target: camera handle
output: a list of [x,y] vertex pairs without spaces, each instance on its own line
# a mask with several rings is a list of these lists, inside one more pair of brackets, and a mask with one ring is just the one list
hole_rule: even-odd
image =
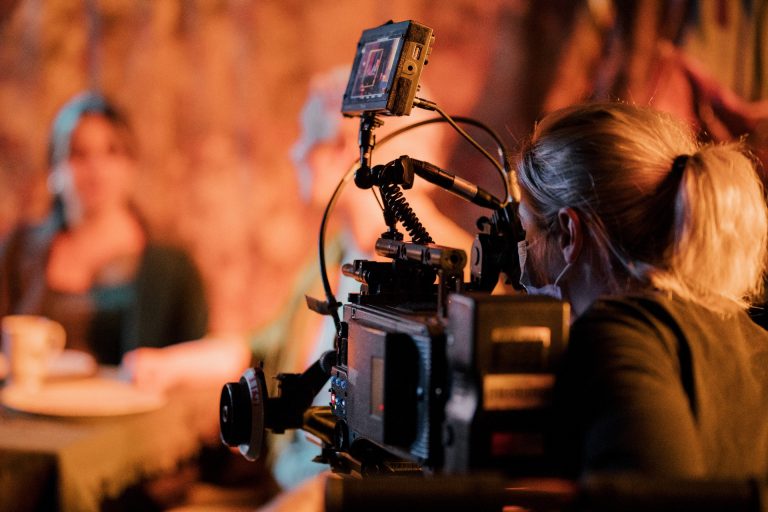
[[355,173],[355,183],[359,188],[364,189],[370,188],[375,183],[372,181],[374,177],[372,173],[371,164],[372,155],[375,144],[375,137],[374,130],[383,124],[376,116],[375,112],[364,112],[360,118],[360,125],[358,138],[358,142],[360,150],[360,166]]
[[238,447],[242,455],[249,460],[256,460],[262,455],[264,446],[265,428],[280,434],[287,429],[301,429],[305,422],[304,414],[310,407],[314,398],[327,381],[336,362],[336,351],[327,351],[302,374],[278,374],[278,397],[269,398],[262,364],[246,370],[238,382],[230,382],[223,387],[220,400],[220,430],[223,443],[231,447]]
[[519,262],[518,243],[526,238],[520,221],[518,211],[519,203],[512,201],[505,206],[493,212],[490,218],[484,216],[478,219],[477,226],[479,232],[474,241],[470,260],[471,270],[471,286],[472,290],[491,292],[497,283],[500,273],[505,275],[507,284],[511,284],[516,290],[523,290],[519,282],[521,271]]

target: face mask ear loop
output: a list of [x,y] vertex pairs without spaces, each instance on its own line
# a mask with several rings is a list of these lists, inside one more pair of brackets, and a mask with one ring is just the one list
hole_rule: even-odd
[[518,249],[518,260],[520,271],[519,284],[526,290],[530,284],[528,279],[526,267],[527,257],[528,244],[527,240],[523,239],[517,243]]
[[567,263],[555,280],[553,284],[556,288],[558,285],[560,280],[565,274],[572,266],[574,264],[570,263]]
[[528,244],[527,240],[522,240],[517,243],[518,249],[518,259],[520,268],[522,272],[527,260],[527,256]]

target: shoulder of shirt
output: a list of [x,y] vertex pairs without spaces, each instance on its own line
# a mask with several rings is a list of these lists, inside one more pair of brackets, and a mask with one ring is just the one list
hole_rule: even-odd
[[186,251],[176,246],[156,242],[149,240],[146,245],[144,251],[146,255],[156,258],[170,259],[179,258],[188,258]]
[[701,332],[711,332],[731,329],[738,325],[755,335],[760,335],[765,332],[751,320],[744,310],[728,314],[720,314],[700,305],[673,295],[659,292],[646,292],[630,295],[601,297],[573,323],[572,332],[589,333],[614,326],[636,331],[654,332],[658,337],[667,338],[687,339],[694,335],[698,336]]
[[197,267],[188,252],[176,246],[158,243],[149,240],[142,254],[141,273],[154,273],[158,271],[168,274],[171,273],[181,275],[196,271]]
[[694,316],[704,319],[713,319],[717,318],[726,319],[734,317],[742,317],[749,320],[745,311],[739,311],[732,313],[718,313],[692,301],[683,299],[671,293],[648,291],[648,292],[615,296],[603,296],[596,300],[577,320],[582,318],[586,319],[608,315],[625,314],[633,316],[644,316],[648,315],[656,318],[673,317],[679,320],[684,321]]
[[603,296],[597,299],[576,321],[605,316],[612,316],[617,314],[635,316],[639,315],[643,316],[649,314],[655,316],[662,310],[668,312],[693,307],[693,304],[663,293],[651,292],[610,296]]
[[597,332],[613,332],[617,329],[626,334],[632,331],[642,338],[644,333],[667,339],[680,337],[689,318],[702,307],[676,297],[656,292],[647,292],[617,296],[604,296],[595,301],[574,323],[571,330],[572,333],[593,334]]

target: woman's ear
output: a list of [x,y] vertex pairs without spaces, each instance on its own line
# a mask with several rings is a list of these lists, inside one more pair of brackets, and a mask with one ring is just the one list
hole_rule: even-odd
[[581,252],[584,236],[580,219],[577,212],[572,208],[561,208],[558,212],[558,222],[561,229],[560,238],[560,248],[564,258],[567,263],[574,263],[578,258]]

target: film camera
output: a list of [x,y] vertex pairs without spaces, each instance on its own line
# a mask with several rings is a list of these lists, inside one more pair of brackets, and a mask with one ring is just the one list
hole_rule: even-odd
[[[491,295],[502,272],[514,286],[519,279],[518,244],[524,238],[514,199],[501,201],[488,192],[429,163],[403,156],[385,165],[369,166],[380,115],[406,115],[413,105],[434,110],[450,120],[434,103],[416,97],[419,79],[434,40],[432,30],[411,20],[363,31],[342,105],[343,114],[360,116],[360,165],[354,173],[357,187],[379,189],[387,230],[376,243],[375,252],[389,261],[357,260],[342,267],[343,274],[360,282],[360,292],[349,295],[341,316],[325,275],[323,249],[325,221],[342,184],[329,203],[320,234],[320,261],[328,300],[307,300],[313,310],[333,316],[338,331],[333,348],[302,374],[279,374],[279,396],[269,397],[262,367],[248,369],[239,381],[223,387],[220,408],[221,436],[226,445],[238,447],[244,456],[253,460],[261,454],[266,429],[276,433],[301,428],[317,437],[322,447],[316,461],[327,463],[337,472],[357,475],[425,473],[459,474],[479,470],[534,473],[542,462],[542,430],[553,367],[566,345],[569,316],[567,305],[552,299],[522,295]],[[403,196],[403,189],[411,188],[416,175],[493,211],[478,221],[479,231],[470,254],[471,282],[463,282],[467,256],[463,250],[436,245]],[[486,153],[500,171],[509,197],[507,160],[501,146],[502,165]],[[310,406],[321,390],[328,389],[327,406]],[[407,242],[397,225],[406,229],[411,238]]]

